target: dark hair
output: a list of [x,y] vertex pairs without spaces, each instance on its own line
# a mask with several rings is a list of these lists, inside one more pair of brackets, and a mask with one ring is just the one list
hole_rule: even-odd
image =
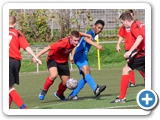
[[132,21],[133,19],[130,13],[129,12],[126,12],[122,13],[120,17],[119,18],[119,19],[124,20]]
[[80,36],[79,32],[74,30],[72,31],[71,32],[71,36],[75,36],[73,37],[79,38]]
[[105,25],[104,21],[100,20],[97,20],[95,23],[95,25],[100,24],[104,26]]
[[134,16],[134,12],[131,8],[129,11],[128,9],[128,12],[133,14]]

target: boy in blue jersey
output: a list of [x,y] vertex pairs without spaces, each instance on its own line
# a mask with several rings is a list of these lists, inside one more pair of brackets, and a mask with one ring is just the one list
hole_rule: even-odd
[[89,50],[90,50],[91,45],[95,47],[100,50],[103,50],[103,48],[102,46],[98,44],[93,41],[96,35],[100,33],[102,30],[105,24],[102,20],[97,20],[95,24],[92,29],[86,32],[86,33],[91,35],[92,36],[92,40],[86,37],[82,37],[79,42],[79,43],[72,52],[72,56],[73,60],[71,59],[77,66],[79,69],[81,75],[82,73],[83,78],[79,80],[77,88],[72,91],[67,100],[78,99],[78,97],[77,95],[87,82],[89,85],[92,89],[95,95],[95,96],[99,96],[101,92],[105,90],[106,86],[105,85],[101,86],[98,86],[95,82],[90,73],[90,68],[88,62],[88,58],[87,58]]

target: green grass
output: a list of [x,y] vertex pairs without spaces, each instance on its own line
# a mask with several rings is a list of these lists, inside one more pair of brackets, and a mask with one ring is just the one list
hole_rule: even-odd
[[[132,88],[128,88],[127,95],[127,103],[123,104],[111,104],[110,102],[115,99],[115,96],[119,94],[119,88],[120,84],[121,72],[122,68],[111,68],[107,69],[103,69],[101,70],[93,69],[91,70],[92,75],[95,80],[97,84],[103,85],[107,85],[107,86],[106,90],[101,93],[100,97],[96,98],[93,92],[87,83],[84,88],[80,91],[78,95],[82,100],[74,101],[61,101],[56,98],[53,94],[57,89],[60,81],[59,77],[56,79],[54,83],[50,88],[44,100],[42,100],[42,101],[38,99],[38,96],[40,92],[43,87],[45,80],[48,75],[48,72],[46,71],[38,73],[34,72],[28,73],[21,73],[20,76],[20,85],[15,85],[16,89],[28,107],[28,108],[33,109],[93,109],[97,108],[102,109],[100,108],[113,109],[140,109],[137,104],[136,101],[136,96],[139,91],[144,88],[143,84],[144,82],[142,78],[139,73],[135,71],[136,82],[137,86]],[[71,71],[71,77],[73,77],[77,79],[78,80],[82,77],[79,75],[79,71],[76,69]],[[71,91],[71,90],[66,89],[65,94],[64,94],[67,98]],[[18,108],[13,102],[11,108],[12,109],[18,109]]]

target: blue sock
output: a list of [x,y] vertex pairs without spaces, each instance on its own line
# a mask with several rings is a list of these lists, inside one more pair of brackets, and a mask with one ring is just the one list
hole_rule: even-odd
[[96,90],[97,86],[97,85],[94,80],[90,74],[86,74],[85,77],[85,79],[89,85],[92,89],[94,92]]
[[86,82],[83,78],[79,80],[78,83],[78,87],[77,85],[76,89],[73,90],[70,95],[71,96],[73,97],[77,95],[84,86],[86,83]]

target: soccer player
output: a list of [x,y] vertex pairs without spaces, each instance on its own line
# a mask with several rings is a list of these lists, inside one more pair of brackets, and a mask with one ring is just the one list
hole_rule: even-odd
[[[124,39],[124,47],[126,53],[129,49],[130,49],[133,44],[135,38],[133,37],[130,31],[130,28],[127,28],[123,25],[122,25],[119,30],[119,38],[116,48],[116,49],[119,53],[121,49],[120,46],[120,45],[123,39]],[[134,70],[132,70],[129,74],[129,78],[130,82],[129,83],[129,87],[134,87],[136,85],[135,80],[134,74]],[[134,14],[133,10],[128,10],[128,11],[131,15],[134,20],[135,18],[134,19]],[[134,21],[138,24],[142,24],[140,21],[136,20]],[[145,77],[143,73],[141,71],[140,73],[143,77],[145,80]]]
[[21,65],[21,61],[22,57],[21,58],[20,48],[23,48],[25,50],[34,57],[35,61],[39,63],[37,64],[42,64],[42,63],[35,55],[32,50],[29,46],[29,44],[24,36],[21,32],[16,29],[15,30],[16,24],[16,18],[14,16],[10,15],[9,18],[9,109],[11,106],[12,101],[21,109],[27,109],[27,107],[24,103],[20,96],[17,92],[14,86],[14,84],[18,84],[19,86],[19,73]]
[[91,35],[93,39],[93,40],[91,40],[86,37],[82,37],[79,43],[75,49],[74,50],[72,55],[74,55],[73,58],[74,63],[76,64],[79,69],[80,73],[81,75],[82,73],[83,78],[79,80],[78,85],[71,93],[68,98],[69,100],[76,99],[74,100],[78,99],[78,97],[77,95],[87,82],[92,89],[95,95],[95,96],[99,96],[101,92],[105,90],[106,86],[105,85],[101,86],[98,86],[95,82],[90,73],[90,69],[87,56],[91,46],[92,45],[98,49],[101,50],[103,50],[103,47],[101,45],[97,44],[93,41],[95,37],[95,36],[101,32],[105,24],[104,21],[100,20],[97,20],[95,23],[95,24],[92,29],[86,32],[86,33]]
[[135,69],[139,71],[143,72],[144,76],[145,74],[145,28],[144,24],[137,24],[134,20],[130,13],[128,12],[124,12],[126,13],[122,13],[121,17],[120,15],[120,20],[122,23],[126,28],[130,28],[130,31],[132,35],[135,39],[133,40],[134,42],[131,48],[124,54],[124,58],[128,59],[127,60],[127,63],[125,67],[123,68],[122,73],[120,88],[120,92],[119,97],[118,95],[114,101],[111,101],[111,103],[125,103],[126,101],[126,94],[129,81],[129,73],[133,70]]
[[[72,31],[69,37],[63,38],[52,44],[51,44],[43,49],[36,55],[38,58],[45,53],[48,52],[48,55],[46,60],[49,73],[49,76],[47,77],[42,90],[39,95],[39,99],[42,100],[44,99],[46,94],[50,87],[54,82],[58,75],[60,76],[61,81],[58,87],[58,91],[53,94],[59,99],[62,100],[66,100],[66,99],[63,93],[66,89],[66,82],[70,77],[70,73],[68,63],[68,59],[69,55],[75,46],[77,46],[78,43],[81,37],[81,36],[85,36],[91,39],[91,36],[87,34],[80,32],[76,31]],[[33,61],[35,61],[34,58]]]

